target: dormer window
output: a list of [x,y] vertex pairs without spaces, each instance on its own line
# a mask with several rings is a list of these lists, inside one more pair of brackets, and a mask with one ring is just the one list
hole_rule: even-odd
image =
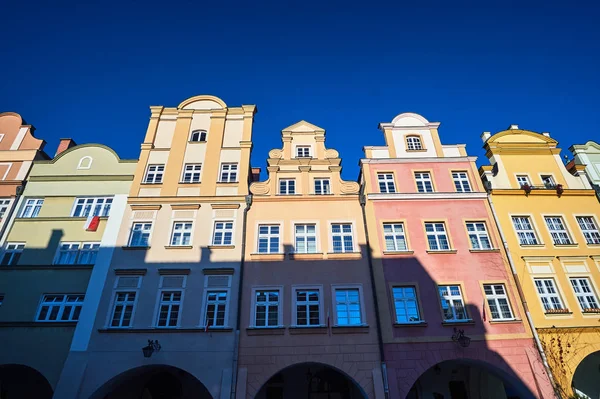
[[192,132],[190,138],[190,142],[206,142],[207,134],[207,132],[202,130],[196,130]]
[[296,157],[299,158],[310,158],[311,156],[311,147],[309,146],[300,146],[296,147]]
[[414,151],[423,150],[421,139],[419,136],[414,135],[412,136],[407,136],[406,140],[407,144],[407,150],[410,151]]

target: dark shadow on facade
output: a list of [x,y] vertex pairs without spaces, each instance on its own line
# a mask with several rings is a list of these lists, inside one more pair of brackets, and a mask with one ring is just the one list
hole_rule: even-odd
[[598,380],[598,375],[600,371],[600,350],[585,357],[577,367],[572,382],[572,386],[575,393],[581,395],[587,395],[583,398],[587,397],[595,399],[600,397],[600,384]]

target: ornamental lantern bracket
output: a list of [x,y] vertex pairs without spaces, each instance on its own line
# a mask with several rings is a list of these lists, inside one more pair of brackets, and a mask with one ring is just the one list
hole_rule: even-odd
[[453,341],[458,343],[461,347],[465,348],[469,346],[470,344],[471,338],[465,335],[464,334],[464,330],[458,330],[454,327],[454,333],[451,337]]

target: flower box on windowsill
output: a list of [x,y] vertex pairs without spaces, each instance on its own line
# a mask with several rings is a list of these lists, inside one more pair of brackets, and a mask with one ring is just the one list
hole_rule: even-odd
[[560,314],[571,314],[573,313],[569,311],[569,309],[564,308],[566,309],[549,309],[545,310],[545,314],[547,315]]
[[583,313],[586,314],[599,314],[600,312],[600,308],[585,308],[584,310],[583,308]]

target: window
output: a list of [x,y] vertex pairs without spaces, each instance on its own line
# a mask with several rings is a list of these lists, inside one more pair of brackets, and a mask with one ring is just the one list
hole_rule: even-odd
[[279,194],[284,195],[291,195],[295,194],[295,179],[280,179],[279,182]]
[[592,216],[584,216],[580,217],[576,217],[578,223],[583,235],[584,235],[587,244],[600,244],[600,233],[597,224]]
[[324,195],[331,194],[330,181],[329,179],[315,179],[314,181],[315,193],[317,195]]
[[226,317],[227,301],[227,291],[207,291],[206,296],[205,319],[205,326],[210,327],[223,327],[227,324],[225,322]]
[[589,278],[571,278],[570,281],[574,291],[576,297],[578,301],[582,311],[588,311],[595,310],[599,308],[598,301],[596,296],[593,290]]
[[115,297],[113,310],[111,318],[110,327],[131,327],[132,319],[136,302],[136,297],[137,293],[134,291],[120,291],[115,293]]
[[297,289],[295,292],[295,310],[296,326],[319,326],[321,318],[320,313],[320,291],[317,289]]
[[201,164],[185,164],[184,166],[184,170],[182,180],[183,183],[196,183],[200,182],[201,172]]
[[173,291],[161,291],[160,295],[159,312],[157,323],[157,327],[177,327],[179,322],[179,318],[182,296],[182,291],[178,290]]
[[254,293],[255,304],[254,309],[255,312],[254,317],[254,326],[259,327],[276,327],[280,325],[279,321],[280,299],[280,292],[277,290],[256,290]]
[[207,132],[202,130],[196,130],[191,133],[190,140],[192,142],[206,142],[207,134]]
[[41,322],[66,322],[77,321],[79,317],[84,299],[84,295],[80,294],[54,294],[50,295],[43,295],[41,303],[36,317],[36,321]]
[[311,157],[311,147],[309,146],[300,146],[296,147],[296,157],[299,158],[307,158]]
[[98,216],[105,217],[109,216],[110,211],[113,200],[113,198],[109,197],[100,197],[96,198],[76,198],[75,203],[71,216],[76,217],[81,217]]
[[379,189],[381,193],[394,193],[396,192],[395,187],[394,178],[392,173],[378,173],[377,175],[378,179]]
[[98,243],[60,243],[58,252],[56,257],[55,264],[63,265],[70,264],[94,264],[99,250],[100,244]]
[[454,321],[467,320],[467,317],[461,292],[460,286],[456,285],[451,285],[449,286],[439,286],[439,291],[444,320],[445,321]]
[[335,301],[336,325],[340,326],[361,325],[362,321],[361,310],[360,293],[358,288],[335,288]]
[[514,319],[510,306],[504,284],[484,284],[484,291],[491,314],[491,320],[510,320]]
[[404,227],[403,223],[383,223],[384,239],[385,239],[386,251],[407,251],[407,245],[405,235]]
[[144,183],[153,184],[158,184],[162,182],[165,166],[164,164],[157,164],[155,165],[149,165],[145,176]]
[[4,218],[5,215],[9,208],[11,201],[10,199],[1,199],[0,202],[0,219]]
[[423,149],[420,137],[418,136],[407,136],[407,149],[410,151],[421,150]]
[[221,165],[220,182],[229,183],[233,182],[237,182],[237,173],[238,167],[237,163],[226,163]]
[[232,245],[233,227],[233,221],[217,221],[214,225],[213,241],[211,245]]
[[296,224],[295,227],[295,246],[294,251],[297,253],[317,253],[316,238],[316,225],[312,224]]
[[559,310],[564,309],[562,302],[555,286],[554,280],[550,278],[546,279],[536,279],[534,280],[537,291],[546,312],[558,309]]
[[492,248],[486,227],[486,224],[483,222],[467,222],[466,225],[472,249],[479,250],[491,249]]
[[514,228],[516,230],[520,245],[535,245],[539,244],[535,231],[532,225],[530,218],[526,216],[513,216],[512,219]]
[[568,245],[573,243],[568,233],[563,220],[562,217],[552,216],[546,216],[545,219],[546,224],[550,232],[552,238],[555,245]]
[[528,176],[526,175],[517,175],[516,177],[519,187],[522,187],[526,185],[531,187],[531,183]]
[[7,243],[4,253],[2,258],[1,265],[10,265],[8,266],[16,265],[24,249],[25,244],[21,243]]
[[192,222],[175,222],[173,225],[173,229],[172,234],[170,246],[187,246],[191,245],[191,239],[193,224]]
[[552,189],[556,187],[556,183],[552,175],[541,175],[541,179],[545,187],[549,189]]
[[467,173],[465,172],[452,172],[452,176],[457,193],[458,192],[470,192],[472,191],[470,185]]
[[93,158],[89,156],[85,156],[80,159],[78,164],[77,169],[81,170],[90,169],[93,161]]
[[27,199],[24,207],[21,213],[20,217],[25,218],[30,218],[37,217],[39,213],[44,202],[44,199]]
[[280,225],[259,225],[258,230],[258,253],[279,253],[280,233]]
[[393,295],[397,323],[413,323],[422,322],[420,315],[416,292],[416,288],[413,286],[407,286],[405,287],[394,287],[392,291]]
[[434,192],[430,173],[426,172],[416,172],[415,174],[415,178],[417,186],[418,192]]
[[353,244],[352,224],[331,224],[332,232],[333,253],[353,252],[354,249]]
[[129,241],[129,246],[134,247],[149,247],[149,240],[152,227],[152,223],[148,222],[139,222],[133,224],[131,233]]
[[445,229],[444,223],[425,223],[425,228],[430,251],[441,251],[450,249],[448,238]]

